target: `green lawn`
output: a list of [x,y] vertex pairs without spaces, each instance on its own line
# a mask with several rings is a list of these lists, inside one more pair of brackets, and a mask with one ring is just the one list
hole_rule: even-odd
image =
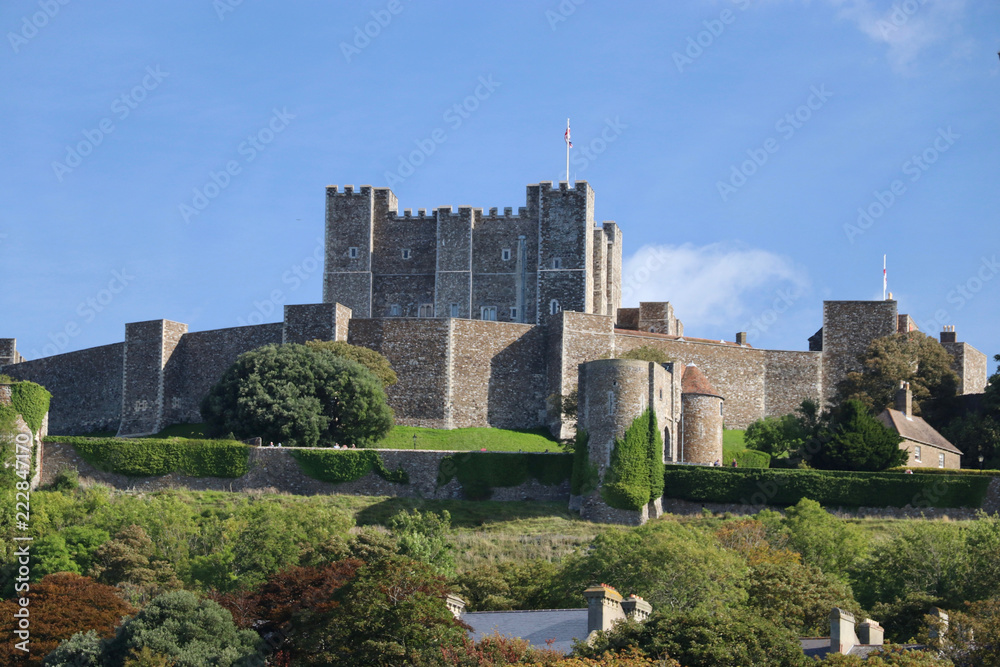
[[724,429],[723,434],[723,444],[724,448],[730,448],[736,450],[741,450],[746,448],[744,440],[745,430],[732,430]]
[[562,450],[561,444],[550,436],[545,428],[532,431],[515,431],[491,428],[466,428],[449,430],[401,426],[395,426],[385,439],[378,443],[378,448],[405,449],[447,450],[460,450],[464,451],[485,449],[491,451],[557,452]]

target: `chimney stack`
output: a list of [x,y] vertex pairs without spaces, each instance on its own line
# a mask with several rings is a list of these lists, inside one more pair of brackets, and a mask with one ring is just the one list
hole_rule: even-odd
[[641,622],[645,622],[652,610],[651,604],[640,597],[632,594],[620,604],[625,616],[630,619]]
[[875,621],[871,619],[867,619],[857,626],[857,635],[861,644],[879,646],[883,645],[884,639],[884,629]]
[[831,652],[837,652],[843,654],[849,653],[852,648],[859,643],[855,631],[855,619],[852,613],[845,610],[834,607],[829,616],[831,625],[830,648]]
[[909,382],[901,381],[900,386],[895,395],[895,409],[902,413],[909,419],[912,415],[912,393]]
[[735,341],[738,345],[743,346],[747,345],[747,332],[738,332],[736,335],[736,341]]
[[956,343],[956,334],[954,325],[944,325],[942,330],[940,334],[940,341],[943,345],[943,343]]
[[449,593],[446,597],[446,606],[453,614],[456,619],[460,619],[465,610],[465,603],[461,598],[456,595]]
[[612,587],[605,584],[600,584],[588,588],[583,592],[588,604],[588,634],[598,630],[606,631],[611,629],[614,623],[625,618],[625,614],[622,608],[622,596]]
[[929,615],[931,619],[928,635],[931,639],[943,640],[949,628],[949,616],[947,612],[937,607],[932,607],[929,611]]

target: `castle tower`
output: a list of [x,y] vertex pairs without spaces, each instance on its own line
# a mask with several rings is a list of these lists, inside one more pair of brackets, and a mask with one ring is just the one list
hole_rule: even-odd
[[[365,185],[356,193],[353,186],[345,186],[343,192],[338,192],[338,186],[328,186],[326,192],[325,258],[324,270],[323,303],[340,303],[350,308],[355,317],[368,318],[372,313],[372,256],[374,248],[374,229],[377,216],[375,191],[371,186]],[[389,192],[392,202],[396,198]]]
[[821,350],[823,354],[823,400],[831,401],[836,393],[838,383],[845,379],[849,371],[861,370],[858,358],[875,339],[896,333],[899,328],[897,302],[890,299],[885,301],[823,301],[823,328],[810,339],[810,350]]
[[690,363],[684,370],[681,383],[682,391],[682,431],[678,454],[681,462],[709,464],[722,459],[723,413],[723,399],[696,365]]
[[958,394],[981,393],[985,391],[988,375],[988,367],[987,356],[970,345],[958,341],[954,325],[946,325],[940,333],[940,343],[953,358],[952,368],[959,376]]
[[577,181],[571,190],[567,182],[561,182],[556,190],[549,181],[538,185],[538,208],[539,224],[537,310],[544,317],[564,310],[586,313],[594,313],[594,273],[593,269],[594,249],[594,192],[586,181]]

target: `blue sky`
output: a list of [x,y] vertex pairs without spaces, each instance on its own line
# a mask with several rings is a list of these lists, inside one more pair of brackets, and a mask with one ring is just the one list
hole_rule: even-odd
[[86,3],[79,0],[9,0],[0,10],[0,115],[0,337],[13,337],[29,359],[123,340],[125,322],[167,318],[201,330],[281,320],[281,304],[320,301],[324,185],[391,185],[403,208],[523,206],[526,184],[565,179],[563,131],[572,118],[572,177],[593,185],[598,220],[616,220],[624,231],[626,302],[670,300],[691,336],[732,339],[742,329],[758,347],[802,349],[821,323],[823,299],[881,299],[883,253],[888,255],[889,289],[924,331],[936,335],[944,324],[955,325],[960,338],[992,356],[999,352],[1000,305],[1000,162],[1000,4],[974,0],[742,0],[606,3],[583,1],[468,3],[389,0],[350,3],[181,0],[169,3]]

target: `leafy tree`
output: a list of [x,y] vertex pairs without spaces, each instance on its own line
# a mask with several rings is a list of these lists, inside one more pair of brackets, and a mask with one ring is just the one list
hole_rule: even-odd
[[79,632],[95,631],[95,635],[110,636],[121,618],[135,612],[134,608],[122,599],[115,588],[97,583],[88,578],[71,573],[49,574],[38,583],[31,585],[29,610],[31,651],[26,660],[22,651],[15,649],[14,629],[18,626],[13,613],[19,608],[16,600],[0,601],[0,629],[5,639],[0,645],[0,662],[7,664],[21,663],[40,666],[45,655],[56,648],[59,642]]
[[182,585],[169,562],[153,558],[153,546],[152,541],[141,526],[133,524],[124,528],[110,541],[96,550],[91,568],[89,572],[90,576],[101,583],[118,586],[126,590],[136,603],[162,592],[179,588]]
[[950,614],[950,622],[946,632],[939,633],[939,638],[931,642],[958,667],[977,667],[1000,665],[1000,595],[988,599],[969,604],[960,611],[955,611]]
[[78,632],[59,644],[55,649],[46,655],[44,663],[45,667],[101,667],[100,659],[102,646],[100,634],[93,630],[89,630],[85,632]]
[[637,647],[649,657],[668,655],[687,667],[804,667],[814,663],[805,657],[793,632],[775,625],[751,611],[734,609],[723,611],[696,610],[683,612],[654,612],[644,624],[631,621],[620,622],[609,632],[599,632],[590,645],[579,642],[574,647],[574,654],[588,657],[602,654],[606,651]]
[[1000,355],[995,355],[994,359],[999,363],[996,372],[990,377],[977,410],[962,415],[952,420],[941,429],[942,434],[965,454],[965,464],[971,467],[978,463],[979,456],[983,457],[985,468],[994,469],[1000,466]]
[[845,608],[860,615],[862,610],[855,601],[850,588],[847,584],[823,572],[815,566],[799,563],[790,564],[760,563],[750,569],[748,581],[749,607],[776,625],[789,629],[802,636],[821,636],[829,631],[829,614],[833,607]]
[[898,446],[901,439],[897,433],[872,416],[866,407],[859,400],[849,399],[834,412],[830,422],[829,436],[825,438],[810,462],[815,467],[824,469],[845,470],[878,471],[905,464],[908,454]]
[[286,344],[267,346],[242,354],[211,390],[202,403],[202,415],[212,431],[219,433],[230,431],[241,437],[259,436],[268,441],[282,442],[290,446],[331,446],[335,443],[368,446],[383,438],[393,425],[393,413],[386,403],[382,382],[360,363],[306,345]]
[[404,510],[389,519],[388,527],[396,539],[399,553],[405,557],[420,561],[432,566],[440,574],[451,574],[454,570],[454,560],[452,554],[452,546],[448,539],[451,522],[449,512],[444,509],[440,515],[433,512],[422,513],[418,510],[413,510],[412,514]]
[[343,341],[326,341],[314,340],[306,343],[308,347],[318,350],[328,351],[339,357],[357,362],[372,372],[382,383],[385,388],[396,384],[398,379],[387,358],[377,351],[361,346],[352,345]]
[[892,601],[880,601],[871,606],[871,617],[876,618],[885,631],[885,640],[897,643],[912,643],[926,631],[927,624],[924,618],[930,608],[941,604],[941,600],[933,595],[919,591],[914,591]]
[[909,382],[913,395],[913,412],[930,419],[934,411],[934,402],[944,403],[956,394],[959,376],[950,368],[954,360],[937,340],[918,331],[912,331],[894,334],[874,340],[859,358],[863,370],[849,373],[838,389],[838,402],[854,399],[859,400],[869,409],[878,412],[893,405],[896,391],[901,381]]
[[453,579],[457,592],[466,603],[467,611],[497,611],[519,609],[538,609],[555,608],[565,603],[557,593],[557,581],[560,574],[558,566],[553,562],[542,559],[532,559],[527,561],[513,560],[481,565],[460,574]]
[[798,418],[795,414],[788,414],[778,417],[768,416],[751,423],[746,429],[744,438],[747,448],[765,452],[776,458],[780,458],[791,452],[796,451],[801,447],[806,436]]
[[948,659],[939,657],[932,651],[917,651],[895,646],[885,646],[864,658],[833,653],[829,654],[825,659],[815,664],[822,665],[832,665],[840,667],[949,667],[954,664]]
[[866,536],[857,526],[836,518],[825,510],[815,501],[803,497],[798,504],[787,508],[785,517],[779,522],[783,536],[776,538],[801,555],[804,562],[817,567],[824,572],[845,579],[852,567],[867,554],[868,542]]
[[461,647],[466,636],[464,627],[445,606],[446,587],[426,564],[394,556],[362,567],[353,579],[334,592],[328,611],[315,613],[305,608],[293,615],[289,643],[298,656],[297,665],[328,665],[333,657],[342,664],[387,666],[424,663],[439,659],[443,649]]
[[104,645],[102,660],[109,667],[124,665],[128,659],[138,659],[144,649],[148,660],[158,655],[168,657],[175,667],[201,667],[208,666],[227,667],[246,664],[260,664],[260,655],[257,650],[258,636],[254,631],[237,629],[229,612],[213,601],[200,599],[190,591],[176,591],[156,597],[143,610],[120,626],[114,637]]
[[664,364],[671,363],[674,359],[662,351],[653,347],[647,345],[627,351],[621,354],[619,358],[624,359],[629,359],[653,362],[659,364]]
[[506,665],[524,664],[539,665],[558,665],[563,655],[555,651],[535,648],[525,639],[507,637],[499,634],[492,634],[484,637],[477,642],[468,637],[464,639],[462,646],[455,648],[448,647],[443,649],[442,661],[444,665],[458,667],[498,667]]
[[593,583],[606,582],[626,594],[635,593],[649,600],[656,610],[686,610],[701,606],[714,608],[742,604],[746,599],[744,584],[746,573],[745,563],[738,555],[721,549],[712,535],[669,519],[660,519],[632,529],[611,529],[597,536],[586,551],[568,557],[561,576],[562,607],[579,606],[582,590]]

